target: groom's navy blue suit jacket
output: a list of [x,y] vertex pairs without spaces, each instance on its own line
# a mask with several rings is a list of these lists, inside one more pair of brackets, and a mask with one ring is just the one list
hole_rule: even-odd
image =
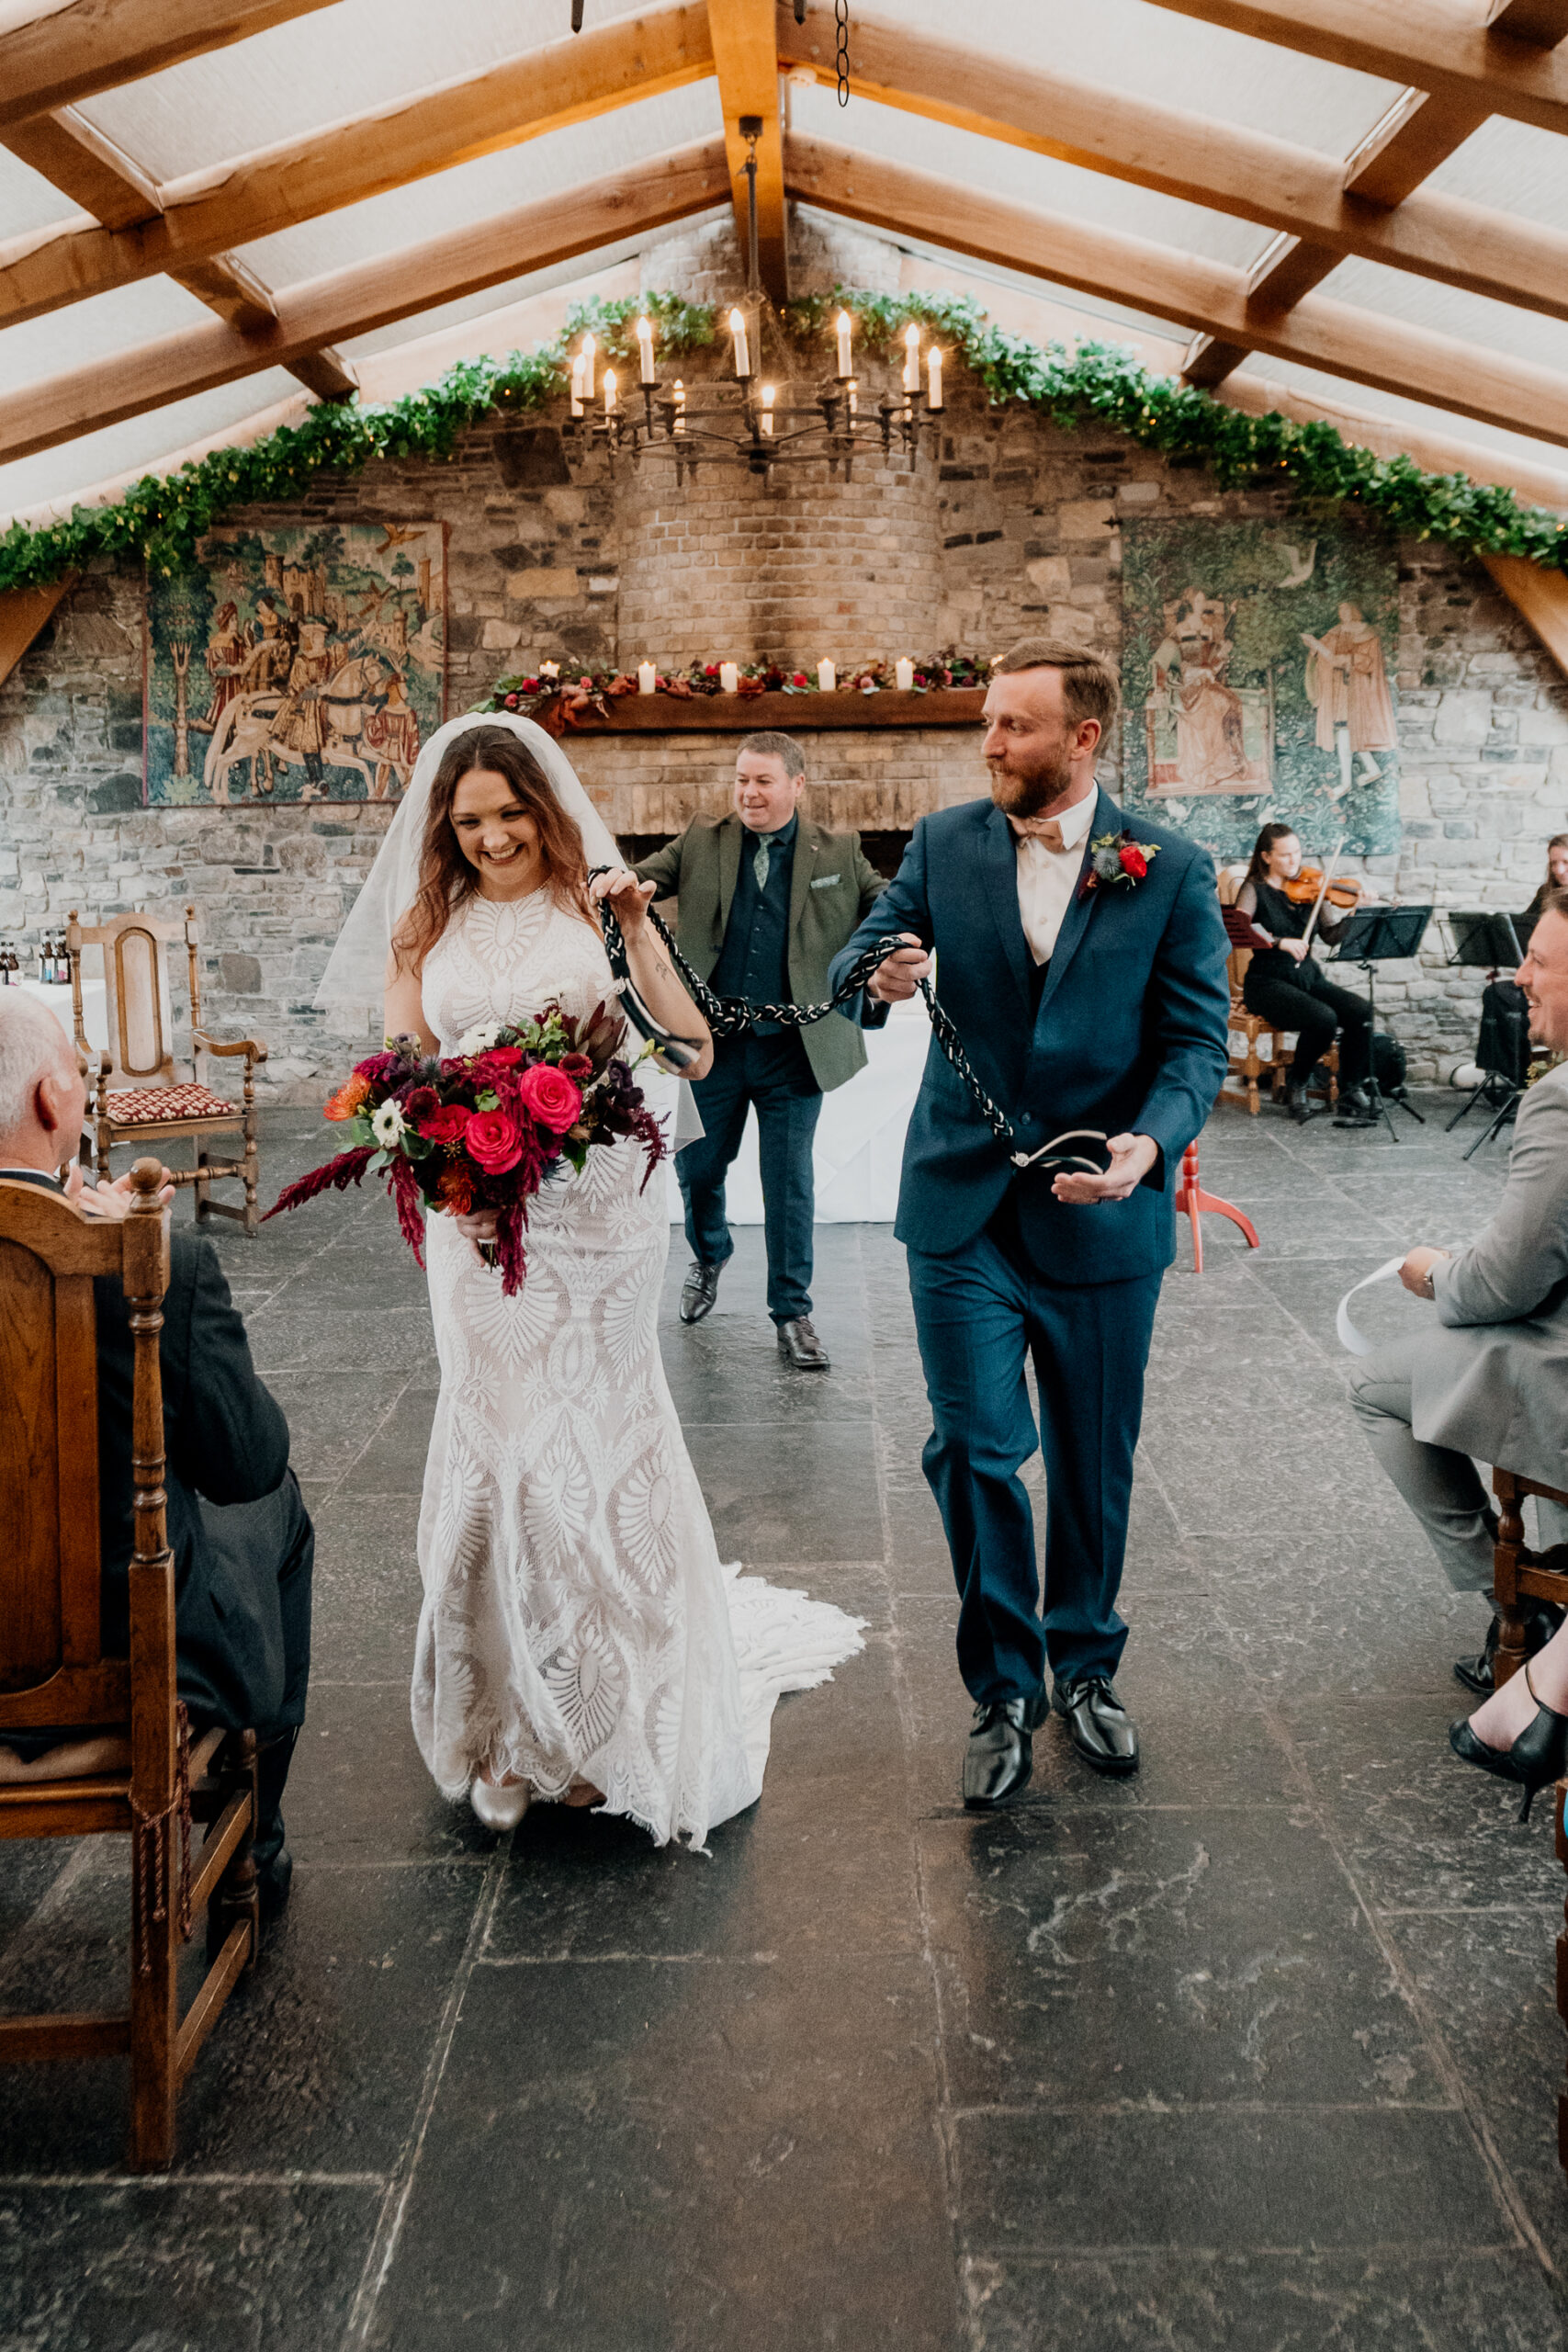
[[[1161,1271],[1174,1257],[1174,1201],[1181,1154],[1202,1126],[1227,1070],[1227,946],[1210,855],[1179,834],[1138,818],[1136,835],[1159,846],[1139,883],[1100,887],[1070,900],[1046,975],[1037,1015],[1031,1019],[1032,959],[1019,916],[1014,840],[1005,817],[987,798],[953,807],[920,820],[897,876],[830,967],[833,987],[868,944],[906,930],[935,952],[937,997],[954,1023],[978,1079],[1030,1150],[1071,1127],[1144,1134],[1159,1144],[1162,1158],[1128,1201],[1074,1206],[1053,1198],[1050,1173],[1029,1172],[1018,1179],[1019,1226],[1032,1261],[1052,1279],[1073,1285],[1111,1282]],[[896,1235],[912,1250],[950,1256],[978,1236],[999,1204],[1015,1171],[974,1101],[932,1039],[906,1141]],[[1088,839],[1122,832],[1125,818],[1101,790]],[[863,997],[846,1014],[874,1024],[880,1011]]]

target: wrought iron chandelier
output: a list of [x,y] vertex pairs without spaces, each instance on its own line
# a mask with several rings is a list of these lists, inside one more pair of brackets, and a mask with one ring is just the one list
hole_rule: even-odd
[[666,385],[657,370],[652,320],[637,319],[638,379],[636,390],[622,386],[613,368],[602,368],[594,337],[586,334],[572,356],[570,413],[561,431],[567,461],[577,469],[602,450],[614,475],[618,456],[638,466],[645,453],[673,462],[678,484],[704,464],[737,465],[766,479],[782,464],[826,463],[830,476],[849,482],[859,454],[916,462],[924,439],[935,449],[944,410],[942,350],[934,344],[922,350],[921,329],[912,322],[904,332],[904,361],[899,393],[863,406],[853,363],[853,320],[842,310],[835,320],[835,368],[805,404],[780,400],[780,385],[761,372],[763,334],[775,345],[786,373],[791,363],[777,322],[761,284],[756,182],[761,118],[742,117],[739,128],[748,145],[748,283],[743,303],[729,311],[734,382],[687,388],[681,379]]

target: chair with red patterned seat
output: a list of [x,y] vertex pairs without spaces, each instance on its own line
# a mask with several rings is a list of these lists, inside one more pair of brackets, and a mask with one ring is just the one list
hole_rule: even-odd
[[[195,1148],[195,1168],[170,1171],[175,1184],[194,1186],[197,1222],[215,1215],[234,1218],[253,1237],[257,1228],[258,1157],[254,1092],[254,1068],[266,1059],[266,1046],[250,1038],[223,1044],[205,1033],[201,1023],[198,927],[194,906],[186,908],[184,921],[159,919],[139,910],[96,926],[84,925],[72,910],[67,933],[76,1044],[97,1065],[94,1108],[96,1169],[107,1177],[113,1147],[130,1140],[140,1148],[166,1138],[190,1136]],[[175,1074],[167,948],[183,937],[187,952],[193,1079],[183,1083]],[[81,978],[81,950],[93,944],[102,948],[109,1048],[96,1057],[85,1038]],[[244,1057],[243,1098],[239,1104],[214,1092],[207,1082],[207,1058]],[[239,1158],[214,1160],[206,1149],[206,1138],[224,1132],[243,1136]],[[226,1179],[241,1179],[246,1194],[243,1209],[209,1198],[210,1183]],[[118,1072],[130,1083],[110,1091],[109,1079]]]

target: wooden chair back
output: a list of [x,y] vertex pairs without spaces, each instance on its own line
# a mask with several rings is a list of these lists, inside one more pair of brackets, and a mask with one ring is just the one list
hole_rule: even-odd
[[195,907],[186,908],[184,921],[156,918],[141,910],[97,925],[83,925],[75,910],[69,916],[67,936],[73,999],[73,1021],[77,1044],[85,1046],[80,970],[81,949],[93,944],[102,948],[106,989],[106,1010],[112,1065],[122,1083],[133,1086],[174,1086],[175,1080],[168,949],[183,938],[186,948],[191,1028],[200,1030],[198,933]]
[[[161,1479],[163,1408],[157,1337],[168,1272],[167,1234],[157,1204],[158,1166],[144,1162],[152,1179],[123,1225],[91,1219],[50,1188],[0,1178],[0,1518],[6,1533],[6,1574],[0,1580],[0,1731],[125,1723],[130,1717],[130,1664],[101,1654],[96,1276],[111,1276],[125,1283],[136,1334],[134,1408],[139,1454]],[[139,1552],[151,1559],[165,1555],[162,1492],[139,1508]]]

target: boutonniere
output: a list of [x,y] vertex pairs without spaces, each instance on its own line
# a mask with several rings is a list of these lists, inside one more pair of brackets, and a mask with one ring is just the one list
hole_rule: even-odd
[[1159,844],[1137,842],[1129,831],[1095,837],[1090,841],[1090,860],[1078,888],[1080,898],[1096,888],[1116,887],[1134,888],[1146,876],[1150,860],[1158,854]]

